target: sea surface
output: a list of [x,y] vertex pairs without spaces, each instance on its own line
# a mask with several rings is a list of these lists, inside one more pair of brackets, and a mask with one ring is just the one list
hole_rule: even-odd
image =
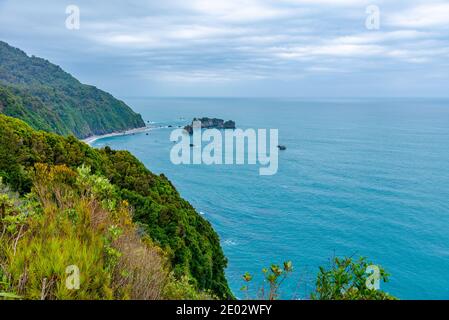
[[[388,284],[380,284],[382,289],[402,299],[449,299],[449,99],[364,99],[310,100],[299,99],[133,98],[124,100],[155,128],[148,133],[100,139],[92,144],[96,147],[108,146],[131,151],[153,172],[166,174],[179,191],[214,227],[221,237],[222,246],[229,261],[226,273],[231,288],[237,297],[243,297],[241,276],[247,271],[254,275],[253,291],[262,281],[261,269],[271,264],[291,260],[296,269],[282,289],[282,298],[289,299],[307,298],[313,286],[319,266],[328,266],[332,256],[365,256],[384,267],[391,275]],[[257,165],[210,166],[204,165],[173,165],[170,160],[170,134],[175,127],[189,123],[193,118],[204,116],[235,120],[239,128],[279,129],[279,142],[288,148],[279,153],[279,169],[277,175],[260,177]]]

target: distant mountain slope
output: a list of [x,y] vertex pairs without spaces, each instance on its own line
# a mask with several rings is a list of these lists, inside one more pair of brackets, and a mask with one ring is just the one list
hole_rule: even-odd
[[29,57],[21,50],[11,47],[7,43],[0,41],[0,112],[24,120],[34,128],[53,132],[64,135],[73,134],[80,138],[146,126],[141,116],[135,113],[123,102],[116,99],[111,95],[95,87],[83,84],[59,67],[46,60],[35,57]]

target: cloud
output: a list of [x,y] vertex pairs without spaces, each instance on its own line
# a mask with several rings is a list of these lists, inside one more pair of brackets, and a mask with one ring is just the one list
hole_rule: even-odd
[[315,73],[344,73],[348,72],[347,70],[329,67],[319,66],[313,66],[309,67],[306,67],[305,70],[306,72]]
[[293,4],[301,5],[308,4],[306,5],[324,6],[322,5],[329,6],[365,6],[372,3],[372,1],[364,0],[281,0],[281,1]]
[[[241,96],[246,86],[263,89],[262,83],[269,83],[272,90],[285,90],[272,82],[287,79],[293,83],[322,86],[315,77],[319,77],[320,81],[327,77],[329,83],[338,82],[341,76],[350,77],[355,84],[368,73],[376,72],[388,84],[387,77],[393,73],[414,77],[418,80],[424,76],[431,78],[433,74],[449,73],[447,58],[449,51],[449,4],[440,1],[422,0],[374,1],[381,9],[381,30],[366,30],[366,6],[374,2],[366,0],[186,0],[146,1],[130,0],[126,2],[116,0],[98,1],[76,0],[81,9],[81,29],[73,32],[64,28],[66,3],[59,0],[23,1],[0,0],[0,38],[33,54],[46,57],[76,75],[106,89],[110,87],[124,93],[152,86],[174,91],[182,83],[191,88],[190,92],[201,94],[201,87],[213,83],[222,88],[234,83]],[[129,83],[115,85],[116,74],[126,78]]]
[[419,28],[440,27],[449,28],[449,3],[440,3],[430,3],[423,5],[419,5],[405,11],[400,11],[393,14],[388,18],[388,23],[394,26],[400,27]]
[[247,23],[259,20],[266,20],[284,17],[292,14],[285,8],[280,8],[279,6],[273,5],[266,1],[256,0],[192,0],[188,2],[191,4],[192,9],[202,14],[216,17],[224,21],[233,22],[243,22]]
[[307,59],[316,58],[320,56],[345,57],[354,57],[367,56],[378,55],[384,52],[384,48],[380,46],[372,45],[365,45],[343,44],[334,44],[330,45],[325,45],[309,46],[288,48],[280,49],[276,56],[286,59]]
[[142,35],[122,34],[118,34],[116,35],[112,35],[108,37],[102,37],[99,39],[105,43],[106,43],[122,45],[145,44],[150,44],[157,43],[157,40],[156,40],[150,36],[146,35]]
[[350,35],[339,37],[333,41],[337,43],[354,44],[364,44],[375,43],[390,42],[405,41],[403,40],[411,41],[419,39],[432,37],[432,34],[428,32],[424,32],[413,30],[396,30],[398,31],[382,32],[384,31],[372,32],[367,32],[362,34]]

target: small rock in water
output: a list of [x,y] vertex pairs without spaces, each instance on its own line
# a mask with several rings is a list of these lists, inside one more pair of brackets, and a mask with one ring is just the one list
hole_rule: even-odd
[[278,145],[278,149],[282,151],[286,150],[287,149],[286,146],[282,145]]

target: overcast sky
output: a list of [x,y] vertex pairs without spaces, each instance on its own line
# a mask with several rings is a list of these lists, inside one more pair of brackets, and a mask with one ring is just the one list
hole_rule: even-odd
[[[365,96],[449,96],[449,1],[417,0],[389,0],[379,1],[351,0],[169,0],[123,1],[0,0],[0,39],[20,48],[29,54],[43,57],[59,65],[83,82],[95,85],[120,97],[141,96],[296,96],[302,97]],[[79,6],[81,12],[80,30],[66,29],[66,7],[71,4]],[[368,5],[376,5],[380,10],[380,29],[366,28]]]

